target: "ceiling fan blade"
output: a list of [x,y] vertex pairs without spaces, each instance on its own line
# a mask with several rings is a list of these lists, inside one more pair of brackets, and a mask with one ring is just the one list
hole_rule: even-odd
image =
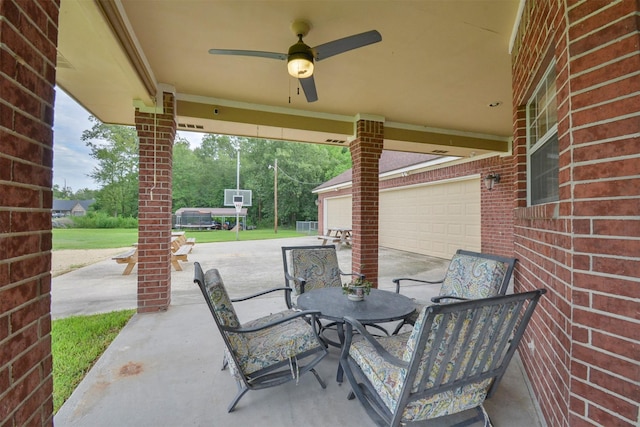
[[312,49],[314,53],[316,62],[344,52],[379,42],[382,40],[381,34],[375,30],[370,30],[372,31],[365,32],[329,42],[318,46]]
[[315,83],[313,75],[303,79],[298,79],[303,89],[306,98],[309,103],[317,101],[318,99]]
[[242,50],[226,49],[209,49],[209,54],[220,55],[229,55],[242,56],[261,57],[273,59],[283,60],[287,60],[287,54],[281,53],[270,52],[260,51]]

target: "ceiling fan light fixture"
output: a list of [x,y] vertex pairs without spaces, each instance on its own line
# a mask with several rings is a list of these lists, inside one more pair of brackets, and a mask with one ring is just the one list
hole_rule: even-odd
[[288,71],[290,75],[296,78],[307,78],[312,76],[314,70],[313,55],[310,48],[303,42],[301,37],[299,34],[299,41],[290,47],[287,58],[288,62]]

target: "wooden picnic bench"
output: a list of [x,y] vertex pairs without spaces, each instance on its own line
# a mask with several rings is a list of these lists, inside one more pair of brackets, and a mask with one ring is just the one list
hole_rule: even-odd
[[173,267],[174,267],[176,271],[182,271],[182,268],[179,262],[180,261],[188,262],[187,256],[191,251],[192,245],[185,244],[181,246],[176,250],[172,251],[171,258],[171,263]]
[[132,271],[136,264],[138,260],[138,248],[134,248],[126,252],[118,255],[117,255],[111,259],[115,260],[119,264],[127,264],[123,273],[123,275],[129,275]]
[[190,246],[191,250],[195,244],[196,240],[196,238],[186,238],[186,237],[183,232],[182,234],[176,234],[172,235],[171,243],[172,247],[172,252],[173,252],[177,251],[180,247],[186,245]]
[[[195,243],[195,238],[186,238],[183,233],[177,233],[172,235],[171,242],[171,265],[178,271],[182,271],[179,261],[188,262],[187,256],[192,250]],[[126,252],[112,257],[118,264],[127,264],[123,273],[123,275],[129,275],[132,271],[138,261],[138,248],[136,247]]]
[[337,248],[340,249],[343,244],[351,245],[351,236],[352,228],[329,228],[327,235],[320,235],[316,237],[322,241],[322,245],[326,245],[327,241],[338,244]]

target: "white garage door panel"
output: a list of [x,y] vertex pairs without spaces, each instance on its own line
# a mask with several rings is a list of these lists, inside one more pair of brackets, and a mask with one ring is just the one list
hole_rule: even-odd
[[480,235],[480,179],[477,177],[468,179],[428,185],[397,189],[380,193],[380,225],[379,242],[382,246],[444,258],[450,258],[460,248],[479,251],[481,246]]
[[325,199],[325,215],[326,223],[324,229],[326,233],[327,228],[336,228],[341,227],[348,228],[352,227],[352,199],[350,195],[345,197],[329,198]]

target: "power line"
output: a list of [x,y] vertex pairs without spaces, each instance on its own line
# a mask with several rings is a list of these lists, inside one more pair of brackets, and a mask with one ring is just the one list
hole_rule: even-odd
[[314,183],[300,181],[294,178],[285,172],[282,168],[283,167],[278,166],[278,168],[279,172],[286,176],[286,177],[292,181],[302,185],[318,186],[324,182],[320,182]]

